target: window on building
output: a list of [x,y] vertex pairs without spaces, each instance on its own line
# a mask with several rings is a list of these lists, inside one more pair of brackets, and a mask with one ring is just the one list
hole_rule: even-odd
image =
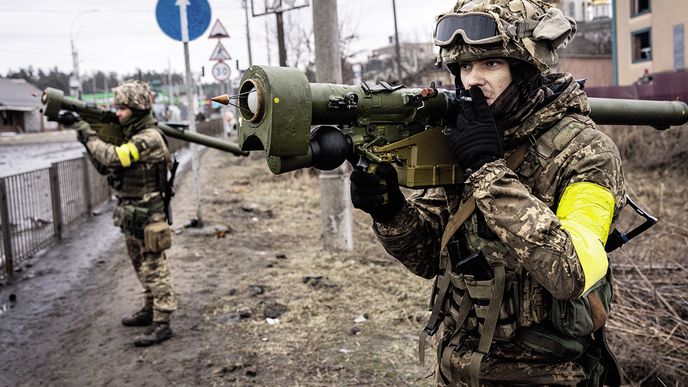
[[2,124],[5,126],[12,126],[13,124],[12,115],[7,111],[2,111],[2,115],[1,113],[2,119]]
[[673,27],[673,39],[674,69],[676,70],[685,69],[685,59],[684,36],[684,24],[678,24]]
[[610,18],[611,16],[611,5],[607,4],[597,4],[593,6],[592,11],[593,16],[592,17],[593,19],[606,18]]
[[634,62],[648,61],[652,59],[651,44],[651,32],[648,28],[647,30],[637,31],[632,33],[632,61]]
[[631,16],[636,16],[641,14],[648,13],[651,11],[650,6],[650,1],[652,0],[630,0],[631,2]]

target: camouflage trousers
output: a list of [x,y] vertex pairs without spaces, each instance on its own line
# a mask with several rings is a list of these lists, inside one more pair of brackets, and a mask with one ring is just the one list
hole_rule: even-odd
[[[511,344],[507,344],[493,349],[489,354],[484,356],[480,364],[479,376],[479,386],[484,387],[532,386],[542,387],[551,386],[578,386],[586,384],[586,375],[582,366],[572,361],[554,361],[550,356],[521,349]],[[473,351],[464,344],[458,348],[450,346],[444,348],[436,369],[436,386],[470,386],[470,367]],[[436,350],[441,331],[432,339],[432,345]]]
[[131,235],[125,235],[126,247],[139,281],[144,289],[144,307],[149,308],[153,308],[155,322],[169,322],[171,315],[177,308],[177,304],[171,277],[171,267],[170,262],[164,251],[158,252],[146,252],[143,241]]

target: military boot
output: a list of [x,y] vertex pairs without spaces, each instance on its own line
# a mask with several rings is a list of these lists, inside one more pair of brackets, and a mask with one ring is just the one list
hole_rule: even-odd
[[121,321],[123,325],[132,327],[139,326],[147,326],[153,324],[153,309],[144,307],[140,310],[136,312],[131,316],[127,317],[124,317]]
[[173,332],[168,322],[155,322],[153,326],[149,328],[145,334],[137,336],[134,341],[135,346],[140,347],[145,347],[157,344],[172,337],[173,336]]

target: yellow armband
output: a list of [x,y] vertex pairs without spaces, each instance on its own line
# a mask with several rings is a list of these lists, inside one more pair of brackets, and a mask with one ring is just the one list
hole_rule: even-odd
[[559,203],[556,214],[559,219],[563,229],[567,231],[570,236],[584,273],[585,279],[584,293],[594,284],[605,276],[608,268],[608,259],[604,248],[612,221],[615,203],[613,194],[607,189],[597,184],[586,182],[579,182],[566,187]]
[[130,142],[123,145],[114,148],[122,166],[125,167],[129,167],[133,161],[138,161],[140,156],[138,150],[134,144]]

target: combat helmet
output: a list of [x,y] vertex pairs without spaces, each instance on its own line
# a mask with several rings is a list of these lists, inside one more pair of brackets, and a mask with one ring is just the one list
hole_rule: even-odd
[[543,75],[548,73],[558,62],[557,49],[564,47],[570,42],[576,32],[576,21],[563,15],[561,11],[540,0],[458,0],[451,12],[439,15],[433,36],[435,45],[440,46],[440,59],[448,65],[460,62],[482,59],[502,57],[518,59],[534,66]]
[[150,111],[152,108],[152,101],[151,92],[147,83],[136,80],[130,80],[113,89],[114,95],[114,105],[123,105],[135,111]]

